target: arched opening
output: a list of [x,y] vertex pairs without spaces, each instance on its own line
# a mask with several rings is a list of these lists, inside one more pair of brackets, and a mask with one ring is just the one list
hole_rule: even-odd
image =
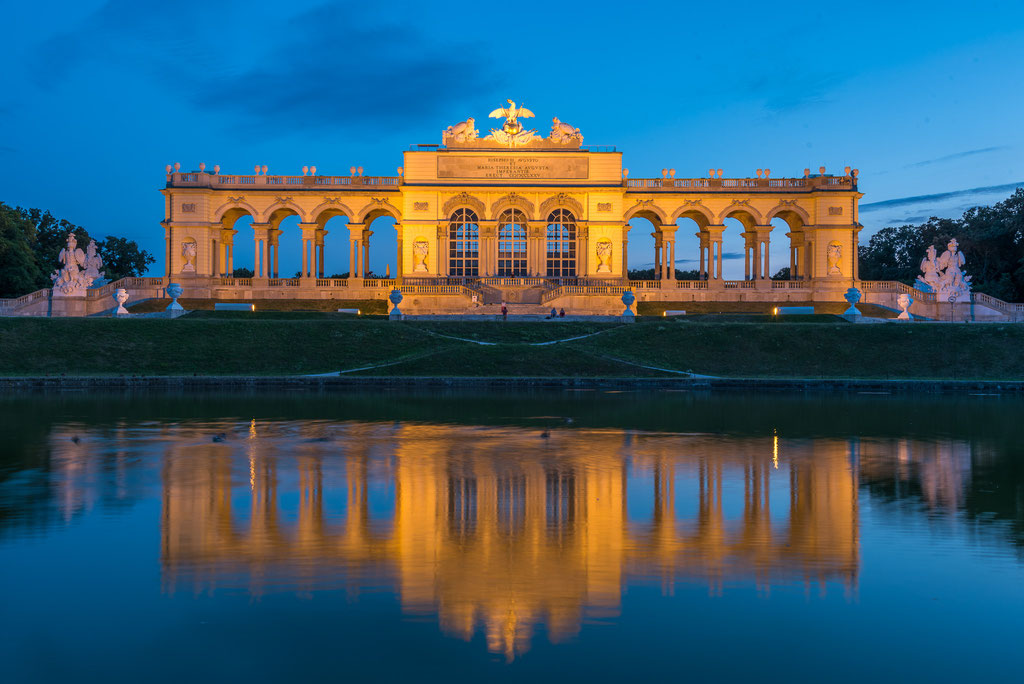
[[755,228],[758,220],[750,213],[742,210],[736,210],[726,215],[722,222],[725,227],[722,238],[722,279],[727,280],[752,280],[756,278],[763,255],[760,251],[761,247],[757,239]]
[[527,266],[526,216],[519,210],[514,208],[503,211],[500,215],[498,221],[498,261],[497,276],[521,276],[528,275]]
[[681,280],[706,280],[710,271],[709,266],[710,244],[709,233],[707,229],[711,222],[703,212],[696,210],[682,212],[675,221],[677,227],[676,236],[675,259],[676,277]]
[[480,243],[478,218],[475,212],[466,208],[460,208],[453,213],[449,225],[449,275],[456,277],[477,277],[479,273],[479,253]]
[[548,216],[546,232],[546,275],[553,278],[574,277],[577,271],[576,256],[576,242],[577,234],[575,218],[572,213],[564,209],[557,209]]
[[230,209],[224,213],[221,219],[221,233],[212,239],[213,273],[225,277],[235,277],[252,278],[254,270],[252,266],[255,262],[249,258],[251,248],[247,245],[254,245],[253,216],[248,209],[239,207]]
[[[785,280],[796,280],[810,277],[810,251],[806,246],[807,239],[803,217],[795,211],[783,210],[774,214],[770,222],[774,228],[773,234],[781,237],[772,241],[771,248],[771,260],[775,265],[773,278]],[[788,240],[781,240],[782,236],[787,236]]]
[[[348,225],[350,221],[344,210],[332,208],[323,211],[316,217],[315,222],[318,226],[320,231],[317,236],[317,250],[322,256],[322,269],[318,259],[315,271],[319,278],[341,278],[348,277],[351,272],[350,257],[351,259],[350,239]],[[301,246],[296,264],[297,268],[301,266]]]
[[[637,280],[654,280],[658,279],[656,271],[656,250],[657,244],[655,227],[661,225],[661,218],[653,212],[645,211],[639,211],[628,219],[628,230],[625,235],[626,243],[623,249],[626,258],[628,279]],[[613,266],[613,271],[618,272],[622,265]]]
[[364,277],[376,278],[393,277],[397,274],[397,230],[395,217],[386,213],[371,215],[366,218],[366,227],[372,231],[364,267]]

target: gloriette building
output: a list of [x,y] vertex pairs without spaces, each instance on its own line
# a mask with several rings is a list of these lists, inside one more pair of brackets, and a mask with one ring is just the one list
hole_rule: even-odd
[[[527,302],[549,306],[567,297],[576,311],[615,308],[622,289],[631,285],[640,299],[680,300],[729,299],[785,299],[836,300],[857,281],[858,209],[857,171],[847,168],[841,176],[806,172],[798,178],[775,178],[765,169],[752,178],[723,178],[719,169],[702,178],[679,178],[667,168],[660,178],[630,178],[616,149],[584,146],[581,131],[555,118],[547,136],[523,125],[533,113],[510,102],[490,115],[504,121],[485,135],[472,118],[445,129],[440,145],[419,145],[406,152],[397,176],[363,176],[361,168],[345,176],[319,176],[313,168],[295,176],[266,175],[264,167],[251,175],[228,175],[203,169],[191,173],[169,168],[164,190],[167,277],[192,281],[189,296],[261,298],[330,298],[385,297],[394,286],[402,288],[408,310],[464,310],[472,302]],[[629,223],[640,216],[654,224],[654,280],[628,282]],[[366,278],[374,222],[384,216],[395,219],[397,269],[393,279]],[[328,219],[347,216],[347,246],[351,266],[348,278],[325,278],[324,255]],[[677,220],[691,218],[699,230],[699,279],[675,279]],[[745,246],[745,279],[727,282],[722,275],[722,239],[729,217],[742,223]],[[769,245],[773,239],[789,242],[791,281],[770,281]],[[277,250],[284,240],[302,241],[301,277],[281,278]],[[234,221],[251,215],[256,238],[253,245],[238,245]],[[240,265],[254,270],[253,279],[231,279],[231,272]],[[282,221],[293,214],[300,220],[297,233],[280,229]],[[773,219],[782,219],[789,230],[773,227]]]

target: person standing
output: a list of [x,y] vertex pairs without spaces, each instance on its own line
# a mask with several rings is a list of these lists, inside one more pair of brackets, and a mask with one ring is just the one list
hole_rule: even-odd
[[561,308],[559,311],[559,315],[558,313],[559,318],[564,318],[565,316],[565,312],[564,308]]
[[502,302],[501,309],[501,315],[502,313],[503,320],[507,321],[508,310],[505,302]]

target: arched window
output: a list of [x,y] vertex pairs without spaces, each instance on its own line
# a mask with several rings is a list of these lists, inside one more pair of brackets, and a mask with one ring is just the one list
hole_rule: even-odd
[[558,209],[549,214],[547,228],[546,243],[547,277],[571,277],[576,275],[576,220],[568,210]]
[[500,215],[498,223],[498,276],[514,276],[527,275],[527,244],[526,219],[522,212],[516,209],[507,209]]
[[471,209],[461,208],[454,212],[450,220],[449,231],[449,274],[453,276],[470,277],[478,276],[479,270],[479,233],[478,218]]

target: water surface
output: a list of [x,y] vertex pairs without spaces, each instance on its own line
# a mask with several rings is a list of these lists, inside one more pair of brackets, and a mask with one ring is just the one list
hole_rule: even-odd
[[530,393],[106,394],[15,395],[0,400],[0,604],[4,681],[277,681],[298,679],[607,681],[652,677],[722,681],[1018,680],[1024,661],[1019,643],[1024,625],[1024,457],[1019,438],[1024,401],[999,397],[809,396],[587,391]]

